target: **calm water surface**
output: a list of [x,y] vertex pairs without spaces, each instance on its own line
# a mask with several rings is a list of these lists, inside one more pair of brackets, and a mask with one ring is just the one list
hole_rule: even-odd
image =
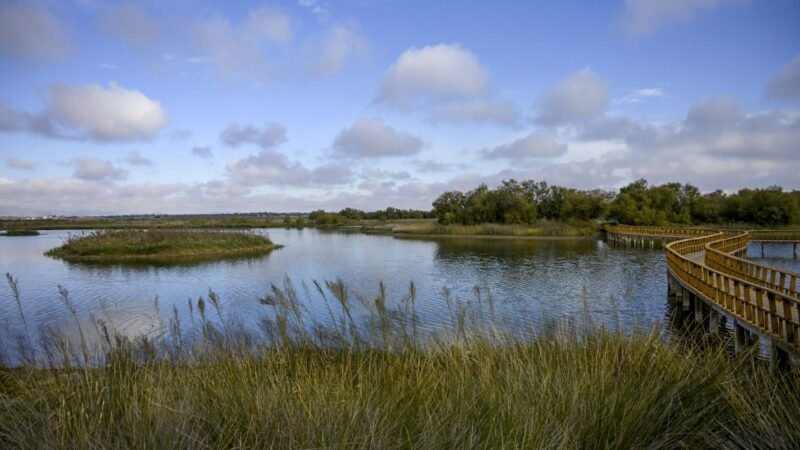
[[[448,289],[453,301],[476,302],[476,285],[483,300],[492,297],[497,318],[510,326],[535,324],[547,320],[587,318],[616,328],[665,322],[667,314],[665,259],[662,250],[610,247],[601,241],[581,239],[535,240],[467,238],[410,239],[388,236],[301,230],[269,229],[257,231],[286,246],[263,257],[174,265],[103,265],[66,262],[43,256],[45,251],[60,244],[70,231],[50,231],[35,237],[0,238],[0,271],[18,277],[24,312],[30,326],[52,325],[70,329],[73,320],[58,295],[58,285],[66,287],[82,321],[88,322],[90,313],[109,322],[119,331],[129,335],[155,332],[160,322],[173,316],[173,306],[187,324],[189,315],[188,299],[195,301],[212,289],[220,296],[223,312],[252,325],[270,313],[270,307],[260,304],[258,299],[268,293],[271,283],[281,285],[289,276],[306,298],[302,285],[312,286],[312,281],[343,280],[354,294],[374,299],[380,280],[386,284],[389,300],[395,306],[408,294],[410,282],[416,284],[416,306],[421,326],[433,330],[452,320],[443,290]],[[0,287],[0,335],[8,339],[7,330],[20,330],[19,313],[6,284]],[[791,248],[769,248],[765,262],[799,270],[797,261],[791,261]],[[328,314],[314,302],[315,292],[309,288],[310,312],[323,320]],[[760,255],[760,248],[751,247],[751,255]]]

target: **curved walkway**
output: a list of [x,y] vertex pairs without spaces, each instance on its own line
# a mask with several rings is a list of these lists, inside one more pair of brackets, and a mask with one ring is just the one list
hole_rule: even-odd
[[800,243],[800,232],[783,231],[779,232],[718,231],[714,230],[610,225],[605,227],[611,241],[621,240],[644,244],[646,239],[672,241],[665,245],[671,292],[675,292],[695,303],[696,318],[703,318],[702,305],[710,307],[709,321],[713,321],[720,314],[733,321],[736,338],[737,349],[744,344],[747,331],[770,341],[773,349],[773,360],[800,359],[800,274],[748,260],[743,257],[751,240]]

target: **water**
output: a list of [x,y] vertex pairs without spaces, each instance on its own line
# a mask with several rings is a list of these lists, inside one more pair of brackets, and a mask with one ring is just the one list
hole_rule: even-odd
[[[220,296],[223,313],[251,325],[271,313],[270,306],[261,305],[258,299],[268,293],[271,283],[281,284],[289,276],[305,296],[302,285],[312,286],[312,280],[343,280],[353,293],[368,299],[375,298],[380,280],[385,283],[390,304],[396,306],[408,294],[410,282],[416,284],[416,308],[421,328],[433,330],[451,322],[453,316],[443,293],[446,288],[455,302],[477,302],[476,286],[483,302],[491,296],[497,320],[510,326],[524,326],[550,320],[590,318],[594,322],[625,329],[662,323],[667,320],[666,264],[662,249],[611,247],[600,240],[581,239],[529,240],[514,239],[460,238],[413,239],[355,233],[326,232],[312,229],[298,230],[258,230],[285,247],[262,257],[184,264],[159,265],[141,264],[108,265],[65,262],[43,256],[44,251],[56,246],[71,232],[55,230],[36,237],[0,238],[0,271],[18,278],[24,313],[32,330],[44,325],[76,329],[70,313],[58,296],[58,285],[67,288],[83,326],[89,323],[90,314],[103,319],[119,332],[131,336],[157,332],[176,309],[186,325],[189,315],[188,298],[194,302],[211,288]],[[0,285],[0,338],[9,339],[8,330],[21,330],[20,316],[9,287]],[[787,264],[785,256],[768,251],[769,264]],[[328,313],[312,300],[310,313],[323,320]],[[312,287],[308,298],[316,297]]]

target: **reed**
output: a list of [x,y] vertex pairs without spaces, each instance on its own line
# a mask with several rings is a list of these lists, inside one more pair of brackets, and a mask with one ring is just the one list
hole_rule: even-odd
[[[340,279],[298,288],[288,279],[261,299],[265,317],[260,330],[247,330],[226,316],[218,296],[210,292],[207,299],[218,314],[207,316],[205,299],[197,302],[200,329],[181,330],[176,313],[168,333],[160,341],[145,337],[125,338],[98,321],[99,347],[85,356],[62,343],[36,354],[62,353],[74,365],[42,360],[0,370],[0,448],[219,448],[228,447],[261,448],[473,448],[593,448],[758,447],[797,448],[800,438],[800,399],[797,372],[777,375],[751,359],[730,359],[721,347],[666,343],[658,329],[630,333],[559,325],[537,330],[534,338],[503,332],[487,313],[444,296],[453,315],[452,327],[436,335],[422,336],[414,316],[414,285],[402,299],[388,299],[381,284],[373,297],[356,297]],[[315,322],[308,313],[308,300],[301,293],[325,301],[329,319]],[[490,309],[491,298],[470,303]]]

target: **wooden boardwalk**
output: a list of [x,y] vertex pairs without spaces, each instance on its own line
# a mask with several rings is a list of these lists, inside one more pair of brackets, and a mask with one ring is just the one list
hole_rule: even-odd
[[791,361],[800,362],[800,274],[745,259],[748,244],[752,241],[761,241],[763,246],[765,242],[793,243],[795,258],[800,240],[800,231],[720,231],[704,229],[689,229],[616,225],[607,225],[608,240],[638,246],[653,246],[660,241],[664,246],[667,258],[669,295],[694,312],[696,320],[708,325],[707,329],[712,333],[718,332],[721,316],[733,323],[736,351],[742,351],[748,344],[750,335],[756,335],[770,344],[770,360],[776,365],[786,364]]

